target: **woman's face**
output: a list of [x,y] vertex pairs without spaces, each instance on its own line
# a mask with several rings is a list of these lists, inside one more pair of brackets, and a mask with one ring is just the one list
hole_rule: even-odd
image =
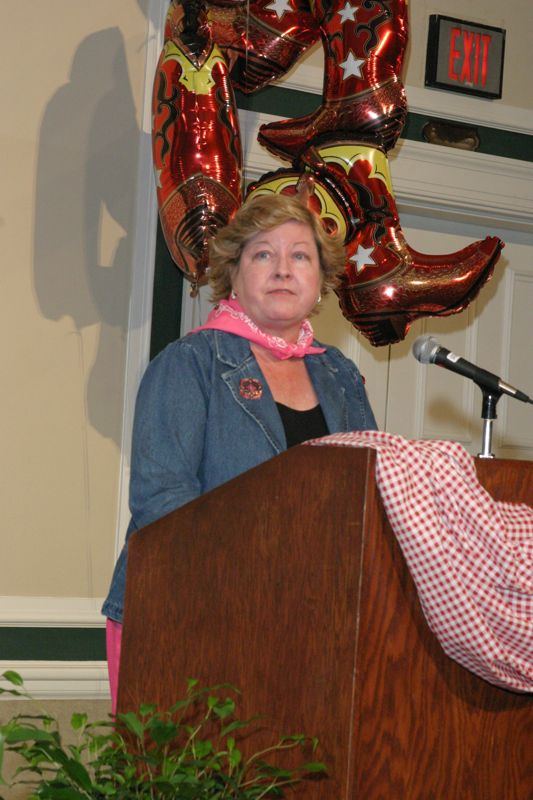
[[244,246],[238,266],[233,279],[233,288],[244,311],[265,332],[282,337],[289,341],[296,341],[302,321],[315,306],[321,289],[321,271],[318,251],[313,232],[307,224],[291,220],[269,230],[257,232]]

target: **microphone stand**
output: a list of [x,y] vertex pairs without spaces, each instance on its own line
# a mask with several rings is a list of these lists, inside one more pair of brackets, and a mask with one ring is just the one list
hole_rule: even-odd
[[492,392],[480,386],[483,394],[482,410],[483,428],[482,450],[478,455],[479,458],[495,458],[495,456],[491,451],[493,422],[497,418],[496,409],[497,403],[501,396],[502,392]]

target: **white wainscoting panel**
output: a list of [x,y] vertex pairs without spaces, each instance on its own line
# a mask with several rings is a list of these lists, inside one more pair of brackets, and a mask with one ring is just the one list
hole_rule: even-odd
[[[502,344],[501,375],[508,376],[511,383],[533,398],[533,360],[531,331],[532,327],[533,297],[533,254],[529,252],[529,271],[524,271],[510,267],[508,271],[508,302],[504,315],[505,329],[502,333]],[[533,406],[502,397],[496,438],[498,449],[509,457],[523,457],[528,459],[533,457]]]
[[[24,680],[26,691],[37,699],[45,698],[64,699],[99,699],[106,700],[110,698],[110,694],[106,662],[96,661],[71,662],[59,661],[30,661],[10,662],[0,661],[0,675],[9,670],[18,672]],[[0,700],[15,700],[12,695],[0,695]],[[9,683],[0,679],[3,688],[11,688]]]

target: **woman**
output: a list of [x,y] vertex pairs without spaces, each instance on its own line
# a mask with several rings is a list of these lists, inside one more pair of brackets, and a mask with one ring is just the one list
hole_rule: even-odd
[[[358,369],[336,349],[314,342],[308,315],[312,314],[343,268],[345,256],[342,243],[325,232],[319,218],[296,198],[279,195],[263,195],[250,198],[211,243],[210,280],[216,305],[205,325],[170,345],[151,362],[143,378],[137,400],[133,436],[130,493],[131,520],[128,535],[200,495],[302,441],[335,432],[376,428],[376,424]],[[112,694],[116,696],[120,638],[127,557],[127,542],[117,563],[103,612],[108,618],[108,656]]]

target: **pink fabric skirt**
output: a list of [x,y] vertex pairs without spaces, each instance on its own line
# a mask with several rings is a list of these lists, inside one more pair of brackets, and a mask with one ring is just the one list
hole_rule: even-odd
[[106,648],[109,680],[112,704],[112,714],[115,715],[117,706],[118,684],[120,660],[122,632],[123,624],[107,618],[106,625]]

